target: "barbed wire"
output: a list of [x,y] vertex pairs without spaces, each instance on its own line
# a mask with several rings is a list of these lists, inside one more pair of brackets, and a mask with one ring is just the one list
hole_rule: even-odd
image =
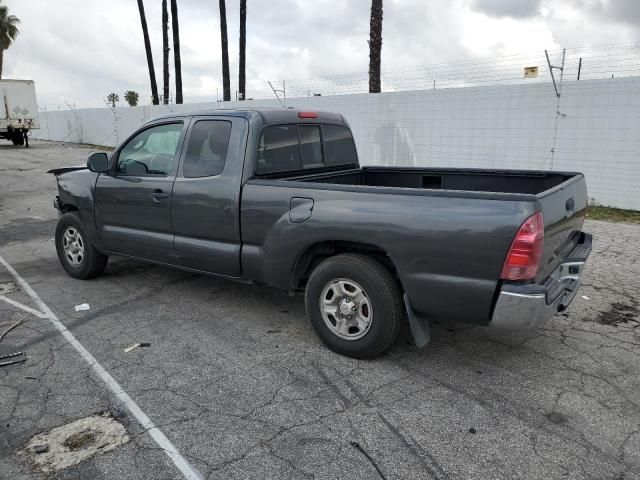
[[[470,87],[490,85],[523,84],[550,82],[551,78],[544,51],[508,55],[468,59],[383,70],[381,74],[382,92]],[[563,76],[565,81],[577,80],[583,80],[640,75],[640,42],[628,42],[624,43],[584,46],[564,50],[565,58]],[[284,88],[287,98],[317,95],[338,95],[368,92],[368,72],[355,72],[351,73],[326,75],[309,78],[284,79]],[[564,49],[554,49],[548,51],[552,64],[559,65]],[[254,98],[269,98],[274,96],[269,88],[260,88],[254,92]],[[532,78],[525,78],[524,67],[538,67],[537,75]]]
[[[381,72],[382,92],[391,92],[436,89],[444,89],[496,85],[512,85],[551,82],[552,78],[547,63],[544,50],[480,58],[463,58],[441,63],[423,64],[386,69]],[[640,76],[640,41],[619,43],[583,46],[565,49],[550,49],[548,53],[552,64],[558,66],[561,62],[563,51],[565,57],[563,75],[564,82],[617,77]],[[274,88],[285,91],[278,94],[289,99],[299,97],[355,94],[368,92],[369,78],[367,72],[348,72],[341,74],[331,74],[302,78],[271,79]],[[255,79],[247,82],[247,98],[256,100],[276,98],[267,80]],[[101,108],[100,102],[73,102],[76,108]],[[210,102],[218,100],[213,93],[190,99],[197,102]],[[66,105],[42,104],[41,110],[66,110]],[[538,67],[537,75],[531,78],[524,77],[524,67]]]

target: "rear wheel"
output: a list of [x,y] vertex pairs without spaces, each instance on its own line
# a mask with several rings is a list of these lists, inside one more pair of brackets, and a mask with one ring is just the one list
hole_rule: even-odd
[[20,146],[24,144],[24,138],[22,132],[15,130],[12,133],[12,140],[13,144],[17,146],[20,145]]
[[358,254],[341,254],[323,261],[311,274],[306,288],[305,299],[308,318],[319,337],[331,350],[344,355],[362,359],[373,358],[388,349],[397,337],[403,312],[398,285],[389,271],[377,261],[367,256]]
[[108,257],[97,250],[90,241],[85,229],[79,217],[78,213],[74,211],[66,213],[59,219],[56,229],[55,239],[57,255],[62,266],[69,275],[75,278],[84,279],[88,279],[93,278],[102,274],[108,261]]

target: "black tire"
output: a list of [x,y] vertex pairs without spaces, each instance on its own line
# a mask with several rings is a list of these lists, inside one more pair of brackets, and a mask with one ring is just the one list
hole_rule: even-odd
[[[103,273],[107,264],[108,257],[97,250],[91,242],[77,211],[73,211],[64,214],[60,218],[56,227],[55,236],[56,251],[60,262],[65,271],[72,277],[80,279],[88,279],[96,277]],[[65,233],[70,233],[75,231],[80,239],[82,247],[82,255],[65,252]]]
[[17,146],[21,146],[24,144],[24,140],[22,132],[16,131],[14,131],[12,135],[12,140],[13,144]]
[[[359,254],[341,254],[325,260],[314,269],[308,281],[305,294],[305,300],[307,315],[312,326],[324,344],[334,352],[359,359],[372,359],[389,348],[397,337],[403,315],[403,310],[399,288],[393,276],[382,264],[368,256]],[[356,283],[361,287],[371,306],[371,314],[368,329],[358,332],[359,327],[355,327],[354,339],[341,338],[336,326],[337,319],[330,314],[323,315],[321,303],[324,294],[325,298],[333,297],[332,286],[343,279]],[[346,297],[339,297],[341,302],[350,300]],[[357,306],[358,314],[365,307]],[[342,315],[338,307],[337,315]],[[347,335],[351,335],[350,330]]]

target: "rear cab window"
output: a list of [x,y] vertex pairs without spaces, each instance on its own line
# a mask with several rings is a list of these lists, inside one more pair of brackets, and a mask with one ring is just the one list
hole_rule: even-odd
[[348,127],[343,125],[327,124],[292,124],[272,125],[264,127],[258,143],[257,161],[255,171],[257,175],[292,172],[304,170],[315,170],[329,167],[357,165],[357,153],[353,137]]
[[264,174],[297,170],[301,169],[299,143],[296,123],[288,125],[281,125],[271,126],[264,128],[258,146],[258,156],[257,160],[256,173],[260,174]]
[[351,132],[347,127],[338,125],[323,125],[322,130],[323,130],[325,154],[325,162],[326,166],[333,166],[357,163],[357,153],[355,143]]

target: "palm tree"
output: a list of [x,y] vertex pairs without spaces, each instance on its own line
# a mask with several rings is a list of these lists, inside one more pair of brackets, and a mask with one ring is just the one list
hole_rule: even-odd
[[246,41],[246,0],[240,0],[240,22],[239,45],[239,83],[238,87],[240,100],[245,100],[246,96],[245,83],[245,63]]
[[114,93],[110,93],[107,97],[107,102],[112,104],[112,108],[115,108],[116,106],[116,102],[119,102],[119,98],[118,94]]
[[17,26],[21,21],[16,16],[8,14],[8,7],[0,5],[0,78],[2,78],[3,60],[4,51],[10,47],[19,34],[19,30]]
[[181,67],[180,47],[178,13],[176,0],[171,0],[171,9],[172,25],[174,49],[174,66],[176,81],[176,97],[175,101],[178,105],[183,103]]
[[169,52],[168,27],[168,17],[167,0],[162,0],[162,20],[163,42],[163,103],[168,105],[169,99]]
[[223,101],[231,101],[230,86],[229,66],[228,49],[227,27],[226,18],[226,9],[225,0],[219,0],[220,18],[221,43],[222,49],[222,63],[223,85]]
[[148,31],[143,2],[142,0],[137,0],[141,21],[146,53],[147,60],[150,79],[152,98],[152,102],[155,106],[159,104],[158,92],[152,55]]
[[125,101],[131,106],[137,106],[139,99],[139,94],[136,92],[130,90],[125,92],[124,97]]
[[383,0],[372,0],[371,5],[370,27],[369,52],[369,57],[370,61],[369,68],[369,93],[380,93],[381,89],[380,67],[381,63],[382,33],[383,5]]

